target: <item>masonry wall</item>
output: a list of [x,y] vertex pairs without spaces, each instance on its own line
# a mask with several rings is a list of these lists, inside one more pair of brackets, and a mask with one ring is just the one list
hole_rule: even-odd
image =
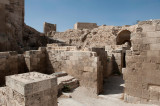
[[160,102],[159,100],[160,96],[159,92],[160,86],[160,70],[160,30],[159,26],[160,26],[159,22],[160,22],[159,20],[154,20],[156,21],[144,21],[139,23],[139,27],[137,31],[137,33],[132,34],[132,39],[131,37],[132,43],[132,47],[131,51],[127,51],[126,59],[127,67],[126,69],[123,69],[124,78],[125,82],[125,101],[130,102],[135,102],[148,103],[159,104],[160,106]]
[[47,50],[49,58],[48,64],[50,65],[48,67],[51,73],[55,72],[64,71],[76,78],[80,81],[80,85],[86,87],[91,90],[94,94],[100,94],[98,93],[102,92],[103,86],[103,67],[102,67],[98,57],[97,58],[97,54],[95,52],[87,51],[79,51],[75,48],[77,47],[62,46],[48,45]]
[[109,67],[108,55],[106,50],[105,52],[105,48],[92,48],[92,51],[97,53],[97,57],[98,55],[100,62],[101,60],[101,64],[103,68],[103,76],[104,78],[108,78],[111,74],[112,72],[110,71],[113,71],[109,69],[110,65]]
[[6,77],[6,86],[4,87],[0,87],[0,105],[3,106],[57,106],[57,79],[55,76],[51,76],[35,72],[31,72],[29,73],[21,74],[9,76]]
[[123,52],[126,50],[123,50],[123,46],[121,45],[109,45],[105,46],[105,52],[106,50],[108,54],[108,58],[110,65],[107,67],[111,69],[107,69],[112,71],[109,72],[114,73],[122,73],[123,63],[124,59],[123,61],[123,55],[124,57]]
[[57,30],[56,25],[57,24],[53,24],[45,22],[44,25],[44,33],[46,34],[50,32],[55,31],[56,33],[56,28]]
[[24,53],[25,62],[27,67],[30,73],[31,72],[37,72],[44,73],[48,74],[47,63],[46,53],[46,49],[45,48],[41,48],[40,46],[39,50],[35,50],[27,51]]
[[25,72],[28,70],[25,68],[24,57],[22,56],[17,54],[17,52],[0,52],[0,86],[4,85],[5,83],[5,76],[16,74]]
[[16,52],[0,52],[0,86],[4,85],[5,83],[5,76],[17,74],[29,72],[33,72],[33,71],[37,72],[44,73],[48,74],[49,73],[47,68],[47,64],[46,49],[44,48],[39,48],[39,50],[26,51],[24,54],[19,54]]
[[0,15],[1,13],[0,20],[0,25],[4,27],[0,27],[0,51],[6,51],[13,50],[11,51],[17,50],[18,52],[21,48],[22,44],[22,34],[24,22],[24,0],[1,0],[0,5]]

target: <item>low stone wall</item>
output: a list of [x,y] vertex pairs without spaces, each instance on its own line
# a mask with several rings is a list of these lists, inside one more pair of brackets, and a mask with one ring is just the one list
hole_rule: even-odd
[[19,66],[18,68],[19,64],[17,52],[0,52],[0,84],[1,86],[4,85],[5,81],[5,76],[16,74],[18,74],[19,70]]
[[123,66],[123,60],[124,62],[123,58],[125,50],[124,51],[122,45],[118,46],[120,45],[112,45],[114,46],[109,45],[107,46],[105,46],[105,51],[107,51],[108,55],[108,59],[110,62],[109,61],[110,65],[109,64],[108,69],[110,66],[111,69],[109,70],[112,70],[111,73],[119,73],[120,72],[121,74]]
[[5,83],[5,76],[17,74],[21,73],[30,72],[34,72],[32,71],[44,73],[48,74],[47,64],[46,53],[46,49],[44,48],[39,48],[39,50],[27,51],[23,54],[17,54],[17,52],[0,52],[0,86],[4,85]]
[[39,50],[35,50],[27,51],[24,53],[25,61],[28,68],[29,72],[33,72],[36,71],[34,72],[48,73],[47,68],[47,64],[46,53],[46,49],[44,48],[39,48]]
[[[1,73],[2,73],[0,77],[1,81],[0,84],[4,85],[5,80],[5,76],[10,75],[19,74],[17,73],[34,72],[38,72],[42,73],[51,74],[55,72],[60,72],[64,71],[71,75],[79,80],[80,80],[80,86],[84,86],[93,91],[94,94],[98,94],[102,92],[103,86],[103,76],[106,70],[106,65],[107,60],[101,61],[104,60],[102,59],[108,57],[106,56],[106,52],[98,48],[93,50],[94,52],[86,50],[87,51],[80,51],[74,46],[59,46],[56,44],[51,44],[46,48],[39,48],[39,50],[35,50],[27,51],[23,54],[18,54],[15,52],[5,52],[0,53],[0,69]],[[99,54],[100,58],[96,55]]]
[[80,81],[80,85],[88,88],[94,92],[96,94],[100,94],[98,93],[102,92],[103,84],[103,69],[100,62],[98,57],[97,56],[96,52],[86,51],[80,51],[76,50],[76,47],[72,46],[70,47],[64,46],[59,47],[54,45],[53,46],[49,45],[51,46],[47,47],[47,51],[49,58],[48,65],[49,70],[53,72],[57,72],[64,71],[76,78]]
[[110,69],[109,68],[109,63],[108,58],[107,51],[105,51],[105,48],[92,48],[92,51],[97,53],[97,57],[98,55],[100,62],[101,60],[101,64],[103,67],[103,76],[104,78],[108,78],[111,74],[112,73]]
[[125,69],[123,69],[124,78],[125,82],[125,101],[136,103],[134,102],[149,103],[156,104],[160,105],[159,97],[160,97],[159,91],[160,89],[160,63],[160,31],[159,27],[160,25],[159,23],[160,21],[156,20],[158,21],[148,21],[140,22],[139,25],[139,29],[141,29],[142,30],[137,30],[137,33],[132,34],[132,39],[131,37],[132,43],[132,49],[131,51],[127,51],[126,58],[127,68]]
[[36,72],[30,72],[32,73],[18,74],[20,75],[7,76],[6,79],[6,87],[0,88],[0,105],[3,106],[58,106],[57,103],[57,79],[56,77],[52,75],[52,76],[47,75],[38,73]]

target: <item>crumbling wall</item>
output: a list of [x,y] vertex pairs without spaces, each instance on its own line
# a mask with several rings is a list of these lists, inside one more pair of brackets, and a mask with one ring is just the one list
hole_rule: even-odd
[[124,78],[125,82],[125,101],[134,103],[136,102],[147,103],[160,104],[159,100],[160,94],[159,95],[160,84],[159,79],[160,81],[160,71],[159,73],[160,67],[160,28],[159,30],[160,23],[159,25],[160,21],[159,20],[156,20],[152,21],[147,21],[139,22],[137,30],[137,32],[131,35],[132,47],[131,51],[127,51],[126,57],[126,61],[127,65],[126,69],[123,69]]
[[82,29],[84,30],[75,29],[77,30],[73,29],[73,30],[71,29],[64,32],[52,32],[50,35],[53,39],[58,40],[64,42],[69,45],[76,46],[80,48],[85,48],[85,47],[89,48],[96,47],[101,47],[101,48],[106,46],[107,45],[116,45],[116,40],[118,33],[119,33],[124,30],[129,30],[131,32],[135,32],[137,27],[137,25],[132,25],[134,26],[121,26],[123,27],[117,26],[100,26],[96,28],[92,29]]
[[57,30],[56,25],[57,24],[53,24],[45,22],[44,25],[44,33],[46,34],[50,32],[55,31],[56,33],[56,28]]
[[76,47],[72,46],[64,46],[48,45],[47,50],[47,51],[49,58],[49,65],[48,67],[50,71],[55,72],[64,71],[78,79],[80,81],[80,85],[86,87],[91,90],[94,94],[100,94],[98,93],[102,92],[103,84],[103,67],[102,67],[98,57],[97,56],[96,52],[86,51],[78,51]]

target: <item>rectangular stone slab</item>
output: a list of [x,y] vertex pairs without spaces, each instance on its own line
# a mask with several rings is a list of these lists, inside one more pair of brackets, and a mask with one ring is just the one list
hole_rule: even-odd
[[57,78],[55,76],[51,76],[49,75],[43,74],[36,72],[29,72],[31,73],[17,74],[19,75],[6,76],[6,85],[16,91],[25,96],[27,95],[31,95],[45,90],[50,89],[55,86],[57,86]]

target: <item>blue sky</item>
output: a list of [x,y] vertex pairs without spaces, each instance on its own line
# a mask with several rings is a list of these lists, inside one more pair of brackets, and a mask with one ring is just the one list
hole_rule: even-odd
[[160,0],[25,0],[25,23],[36,29],[41,32],[43,32],[43,23],[46,22],[57,24],[57,30],[60,31],[64,31],[68,29],[72,29],[75,23],[78,22],[93,22],[98,24],[99,25],[104,25],[102,24],[111,25],[121,26],[124,25],[131,25],[136,23],[136,20],[160,19]]

